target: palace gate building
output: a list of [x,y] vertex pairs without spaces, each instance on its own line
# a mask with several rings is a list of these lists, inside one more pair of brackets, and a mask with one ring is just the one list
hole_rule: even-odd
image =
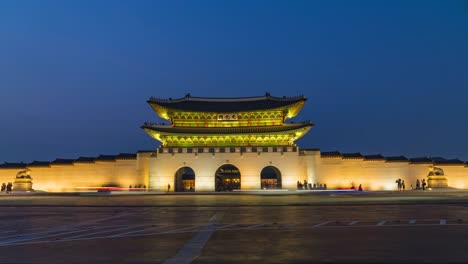
[[147,101],[155,113],[167,123],[145,123],[142,127],[151,137],[160,142],[160,146],[154,150],[93,157],[81,157],[74,159],[57,159],[53,161],[34,161],[30,163],[0,163],[0,182],[12,182],[20,170],[29,170],[32,177],[34,189],[48,191],[76,191],[102,187],[119,187],[125,190],[129,187],[148,190],[185,192],[281,189],[297,190],[297,183],[310,183],[309,187],[335,189],[361,185],[366,190],[396,190],[395,180],[404,179],[408,190],[417,180],[428,179],[429,170],[434,171],[434,167],[440,168],[444,175],[437,175],[437,187],[433,182],[433,187],[468,188],[468,164],[461,160],[429,157],[409,158],[402,156],[385,157],[379,154],[366,155],[358,153],[323,152],[317,149],[302,149],[294,143],[314,126],[310,121],[291,122],[299,113],[306,100],[304,96],[292,97],[276,97],[267,93],[263,96],[236,98],[210,98],[187,96],[177,99],[163,99],[151,98]]

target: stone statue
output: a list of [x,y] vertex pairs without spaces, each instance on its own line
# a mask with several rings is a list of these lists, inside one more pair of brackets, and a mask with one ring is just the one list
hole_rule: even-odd
[[19,171],[16,175],[13,185],[13,191],[22,191],[29,192],[33,191],[32,186],[32,177],[30,176],[31,172],[31,170],[27,168],[26,169]]
[[443,169],[436,167],[435,168],[434,166],[429,168],[429,172],[428,176],[439,176],[444,175],[444,173]]
[[16,174],[16,179],[32,179],[30,175],[31,171],[30,169],[26,168],[26,169],[21,171]]
[[433,167],[429,167],[428,182],[428,187],[431,188],[447,188],[448,186],[448,181],[446,177],[445,176],[443,169],[437,167],[431,166]]

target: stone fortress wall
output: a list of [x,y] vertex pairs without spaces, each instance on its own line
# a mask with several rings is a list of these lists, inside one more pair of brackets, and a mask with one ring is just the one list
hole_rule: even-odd
[[139,153],[136,155],[132,154],[128,154],[123,158],[118,155],[93,158],[86,158],[89,159],[85,161],[58,159],[49,163],[32,164],[12,163],[7,163],[0,165],[0,183],[13,182],[15,177],[18,172],[26,167],[30,169],[33,180],[33,189],[51,192],[69,192],[82,191],[92,187],[115,186],[127,187],[130,185],[143,184],[148,181],[148,164],[148,153]]
[[448,181],[448,187],[460,189],[468,189],[468,167],[466,163],[458,160],[446,160],[439,158],[432,159],[427,157],[423,158],[407,159],[403,157],[391,157],[385,158],[381,156],[372,155],[368,157],[356,153],[336,155],[328,155],[322,152],[321,157],[316,169],[317,181],[327,183],[328,188],[337,188],[349,186],[353,183],[357,187],[360,183],[364,189],[371,190],[393,190],[397,189],[396,180],[401,179],[405,181],[406,191],[416,187],[416,180],[428,179],[429,169],[434,166],[443,170]]
[[415,186],[416,179],[426,178],[430,167],[435,166],[443,169],[448,180],[448,187],[460,189],[468,189],[468,165],[460,161],[423,158],[406,160],[402,157],[385,158],[377,156],[363,156],[356,153],[348,154],[319,152],[319,150],[304,150],[294,147],[289,147],[275,151],[271,148],[247,148],[244,152],[238,147],[222,152],[221,148],[205,148],[203,152],[191,151],[186,148],[160,148],[155,152],[140,152],[133,154],[110,156],[101,156],[87,161],[59,159],[50,163],[37,163],[26,164],[10,163],[0,164],[0,183],[14,182],[15,174],[26,167],[31,170],[34,189],[52,192],[65,192],[85,190],[90,187],[117,186],[125,188],[131,185],[145,185],[153,190],[166,191],[168,183],[173,187],[175,174],[179,168],[187,166],[194,170],[196,191],[214,191],[214,176],[217,169],[224,164],[231,164],[237,167],[241,174],[241,190],[260,190],[260,172],[267,166],[274,166],[280,171],[283,189],[296,189],[296,182],[306,180],[310,183],[327,184],[327,189],[349,188],[353,185],[357,188],[361,183],[364,190],[396,190],[395,179],[405,180],[407,190]]

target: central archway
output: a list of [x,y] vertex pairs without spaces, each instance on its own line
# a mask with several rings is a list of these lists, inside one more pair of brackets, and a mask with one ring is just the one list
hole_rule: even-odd
[[224,191],[228,191],[239,190],[241,187],[241,175],[239,169],[235,166],[230,164],[226,164],[218,168],[215,174],[215,189],[217,192]]
[[261,177],[261,188],[264,189],[282,189],[281,173],[278,168],[277,168],[273,166],[268,166],[262,169],[260,177]]
[[180,192],[195,191],[195,174],[193,170],[189,167],[183,167],[176,171],[175,177],[174,190],[176,192]]

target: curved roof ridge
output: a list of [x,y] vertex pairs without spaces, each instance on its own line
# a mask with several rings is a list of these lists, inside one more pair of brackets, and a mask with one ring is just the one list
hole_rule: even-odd
[[262,96],[240,97],[202,97],[192,96],[189,94],[183,97],[174,99],[170,98],[166,99],[153,97],[150,98],[149,102],[165,102],[163,103],[172,102],[176,103],[178,102],[189,101],[212,102],[238,102],[242,101],[243,102],[252,101],[265,100],[284,101],[301,100],[301,99],[305,100],[306,98],[302,95],[295,96],[291,97],[287,97],[285,96],[281,97],[271,96],[268,92]]
[[156,125],[146,124],[142,126],[142,128],[165,133],[173,133],[177,134],[181,133],[196,134],[217,134],[221,133],[226,134],[235,134],[242,133],[240,134],[263,133],[271,133],[289,131],[293,130],[313,127],[313,123],[309,122],[300,122],[302,123],[287,124],[271,126],[251,126],[229,127],[177,127],[170,125]]
[[164,110],[154,108],[168,108],[176,110],[194,112],[214,112],[219,113],[242,112],[246,112],[269,109],[285,108],[296,107],[293,113],[296,114],[307,99],[303,96],[287,97],[275,97],[267,94],[263,96],[230,98],[204,97],[193,97],[187,94],[185,97],[174,99],[160,99],[152,97],[147,101],[156,112]]
[[279,125],[261,126],[248,126],[226,127],[221,127],[223,126],[217,127],[185,127],[175,126],[172,124],[153,123],[149,122],[145,122],[141,127],[142,128],[178,128],[182,129],[187,128],[192,129],[190,128],[199,129],[206,129],[233,128],[267,128],[288,127],[296,127],[310,125],[315,125],[309,120],[305,120],[307,121],[293,122],[283,123]]

